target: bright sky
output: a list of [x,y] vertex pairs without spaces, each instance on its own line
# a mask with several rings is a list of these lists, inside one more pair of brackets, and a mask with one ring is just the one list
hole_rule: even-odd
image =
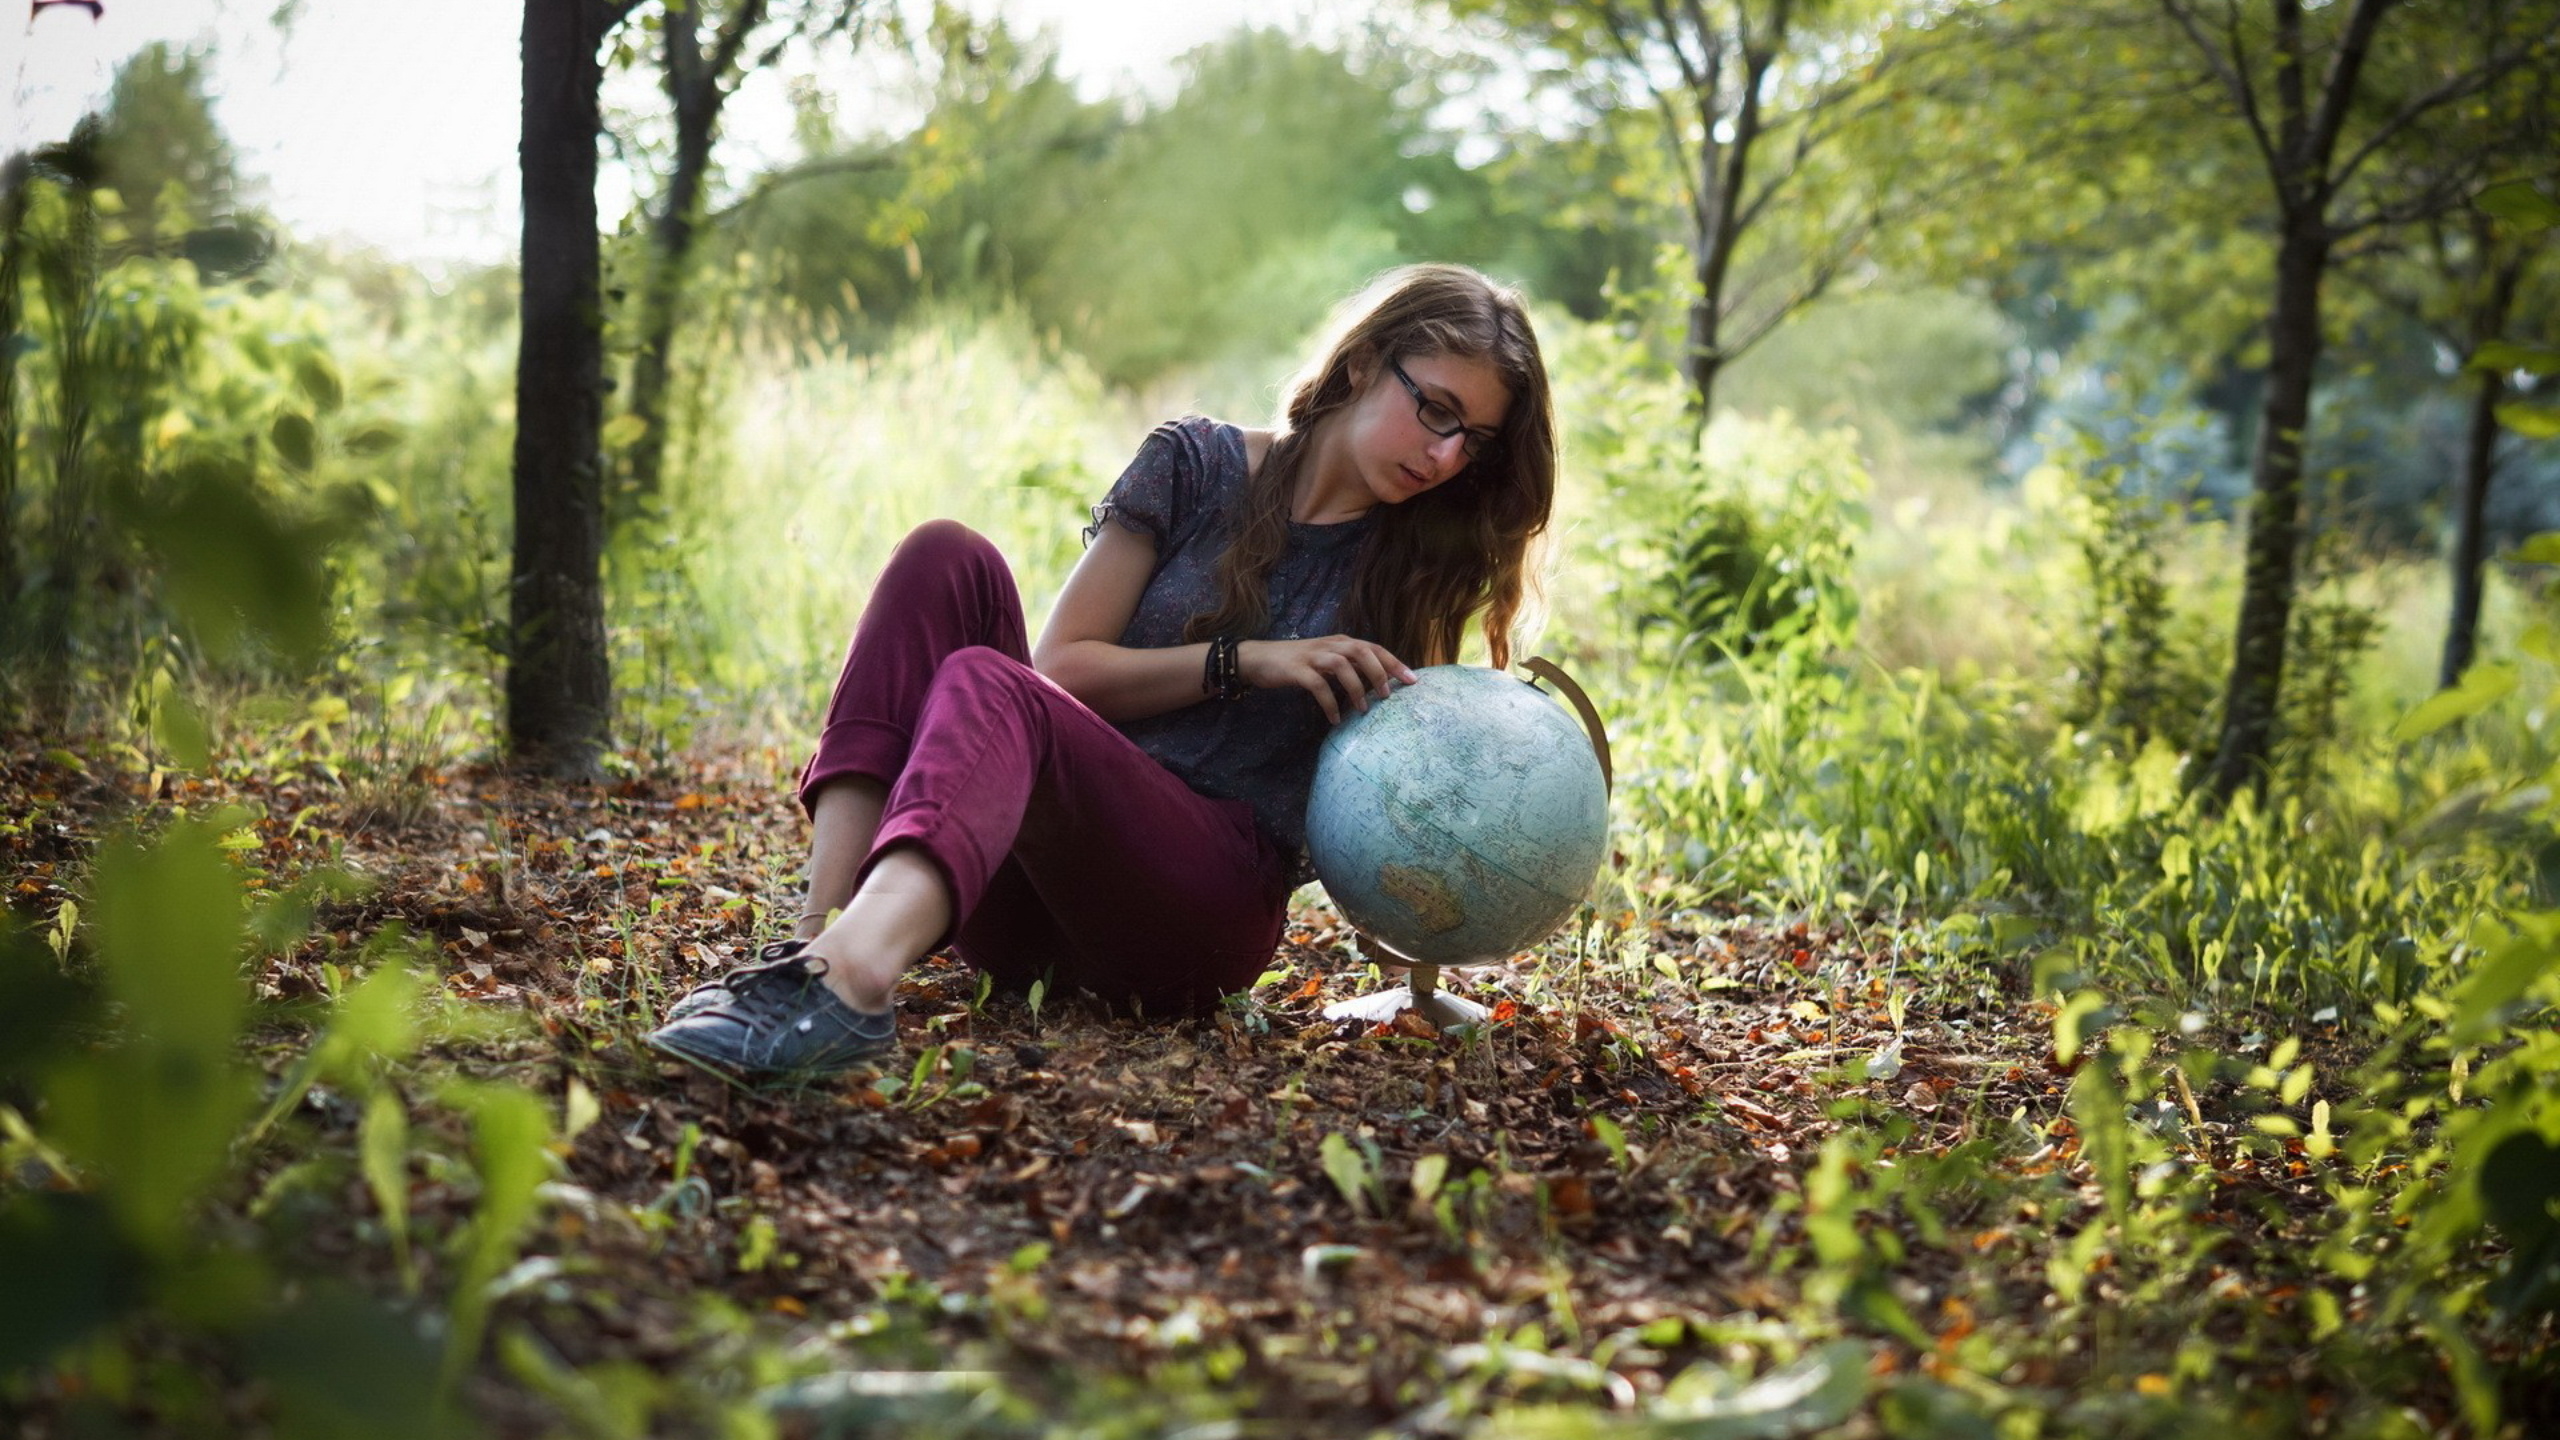
[[[64,134],[87,97],[103,90],[117,61],[156,39],[214,48],[217,111],[264,203],[300,236],[347,236],[418,260],[494,260],[514,247],[519,41],[525,0],[304,0],[286,36],[270,23],[280,0],[103,0],[104,16],[94,22],[79,4],[50,4],[22,23],[9,0],[0,6],[0,77],[9,107],[0,142],[10,153]],[[1022,28],[1055,27],[1065,69],[1091,94],[1119,87],[1166,88],[1175,58],[1250,18],[1265,23],[1351,8],[1344,0],[969,0],[974,12],[1004,12]],[[788,153],[788,113],[778,81],[743,92],[731,110],[732,164]],[[845,95],[840,114],[863,115],[859,96]],[[850,72],[829,80],[853,89],[861,80]]]

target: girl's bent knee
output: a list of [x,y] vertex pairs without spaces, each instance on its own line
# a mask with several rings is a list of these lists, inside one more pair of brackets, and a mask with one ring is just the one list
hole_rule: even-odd
[[937,570],[955,566],[992,563],[1002,569],[1004,562],[994,543],[958,521],[938,519],[917,526],[905,536],[890,559],[890,567],[915,566]]
[[966,646],[951,652],[943,661],[936,675],[937,682],[956,681],[982,686],[991,685],[999,686],[1038,682],[1037,672],[1028,665],[995,648],[984,646]]

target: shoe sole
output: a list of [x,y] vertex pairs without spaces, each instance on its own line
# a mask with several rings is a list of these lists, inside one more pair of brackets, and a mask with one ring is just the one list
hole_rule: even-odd
[[643,1045],[656,1054],[680,1061],[738,1090],[755,1092],[806,1086],[842,1077],[860,1068],[882,1069],[880,1062],[895,1053],[894,1044],[874,1054],[862,1055],[834,1068],[759,1072],[747,1071],[661,1041],[655,1033],[643,1037]]

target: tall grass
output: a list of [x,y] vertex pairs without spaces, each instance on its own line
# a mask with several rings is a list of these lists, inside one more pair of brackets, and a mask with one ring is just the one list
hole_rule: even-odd
[[[2108,476],[2047,469],[2016,490],[1880,495],[1870,507],[1804,508],[1806,487],[1874,493],[1853,446],[1818,444],[1784,422],[1719,422],[1689,483],[1754,498],[1778,526],[1883,517],[1854,539],[1859,630],[1844,644],[1732,656],[1674,648],[1619,626],[1586,629],[1620,717],[1622,890],[1637,903],[1671,907],[1719,900],[1783,912],[1963,918],[1941,942],[1950,953],[1997,953],[2022,985],[2084,980],[2207,1006],[2325,1007],[2407,999],[2443,977],[2478,922],[2542,901],[2549,829],[2529,781],[2560,757],[2541,710],[2519,697],[2441,739],[2403,746],[2390,730],[2430,689],[2441,584],[2430,569],[2378,562],[2321,581],[2317,598],[2371,610],[2382,638],[2370,652],[2296,655],[2298,669],[2338,663],[2350,683],[2308,765],[2285,767],[2265,796],[2216,813],[2186,789],[2225,664],[2235,547],[2223,522],[2181,521],[2151,533],[2166,610],[2145,617],[2092,603],[2089,567],[2125,534],[2104,531]],[[2088,706],[2090,667],[2131,644],[2128,626],[2155,626],[2171,709],[2145,729]],[[1660,459],[1599,435],[1591,459],[1603,482],[1592,534],[1639,534],[1664,502],[1644,492]],[[1622,544],[1578,562],[1622,612],[1658,557]],[[1851,547],[1828,535],[1779,541],[1800,556],[1838,555]],[[2508,594],[2492,611],[2506,636],[2522,607]],[[1806,466],[1827,456],[1841,474],[1813,477]],[[2518,697],[2549,692],[2541,674]]]
[[952,319],[915,326],[880,354],[796,363],[779,356],[752,357],[707,411],[715,421],[670,483],[672,524],[626,537],[613,556],[624,717],[644,733],[675,739],[805,734],[813,726],[871,585],[901,537],[928,519],[953,518],[990,537],[1010,560],[1035,632],[1081,549],[1080,529],[1155,417],[1108,389],[1078,360],[1047,353],[1019,320]]

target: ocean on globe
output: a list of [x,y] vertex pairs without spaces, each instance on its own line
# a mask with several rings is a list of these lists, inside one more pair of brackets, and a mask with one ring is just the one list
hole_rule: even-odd
[[1399,687],[1338,725],[1321,750],[1306,819],[1309,855],[1326,892],[1353,926],[1405,959],[1432,965],[1500,960],[1545,937],[1587,896],[1607,844],[1607,784],[1590,742],[1574,717],[1542,692],[1500,670],[1447,664],[1420,669],[1417,684]]

